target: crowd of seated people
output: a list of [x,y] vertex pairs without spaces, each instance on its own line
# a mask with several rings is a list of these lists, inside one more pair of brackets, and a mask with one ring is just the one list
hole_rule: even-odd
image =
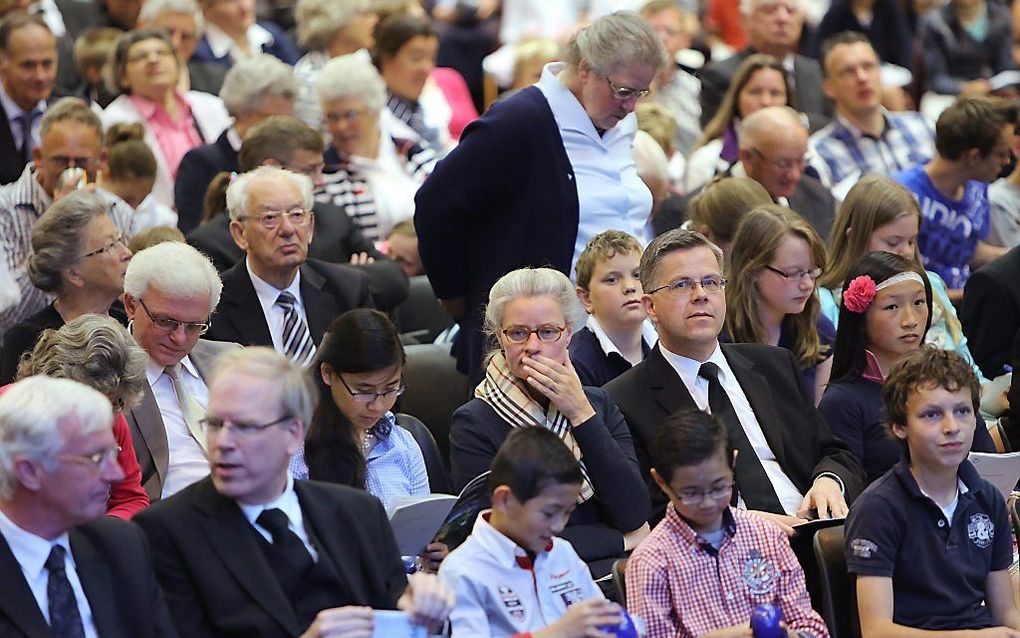
[[[1000,454],[1020,445],[1013,367],[1020,358],[1020,106],[1013,8],[987,0],[951,0],[943,6],[876,0],[589,0],[568,3],[528,0],[17,0],[0,8],[0,359],[0,636],[372,638],[397,617],[431,635],[551,638],[604,638],[631,613],[649,637],[748,638],[752,611],[762,603],[779,608],[787,634],[820,638],[842,631],[810,540],[821,527],[838,525],[851,595],[835,601],[864,638],[951,631],[1020,636],[1020,609],[1010,505],[971,453]],[[467,488],[449,523],[409,551],[396,508]],[[434,343],[418,326],[448,325]]]

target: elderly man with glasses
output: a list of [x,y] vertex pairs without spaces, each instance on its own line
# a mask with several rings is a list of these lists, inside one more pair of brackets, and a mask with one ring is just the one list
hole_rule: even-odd
[[366,276],[358,268],[307,258],[315,226],[311,179],[307,176],[272,166],[262,166],[237,177],[227,189],[227,208],[231,220],[229,228],[234,241],[246,254],[245,258],[223,273],[223,299],[213,318],[209,339],[271,347],[302,365],[310,364],[326,329],[335,317],[355,307],[374,307]]
[[199,339],[209,328],[209,319],[219,300],[222,286],[215,269],[206,257],[190,246],[176,242],[165,242],[138,252],[130,262],[124,281],[124,304],[132,336],[148,355],[146,369],[147,385],[141,403],[126,413],[136,453],[142,472],[142,483],[151,501],[166,497],[208,475],[209,469],[205,433],[200,423],[208,403],[208,390],[205,380],[213,360],[219,353],[237,346]]

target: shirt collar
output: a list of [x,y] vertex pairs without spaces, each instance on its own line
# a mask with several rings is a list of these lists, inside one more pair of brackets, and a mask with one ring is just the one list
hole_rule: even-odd
[[38,180],[34,162],[29,162],[14,186],[14,207],[20,209],[32,209],[38,218],[52,203],[52,198],[43,189]]
[[[214,57],[221,58],[231,53],[236,45],[232,37],[215,25],[207,22],[205,26],[205,35],[211,51]],[[260,52],[264,46],[273,44],[275,40],[271,32],[257,23],[249,28],[246,34],[249,50],[254,53]]]
[[[146,364],[146,376],[151,388],[165,371],[165,367],[148,358]],[[182,377],[185,373],[189,374],[196,379],[201,380],[202,378],[194,364],[190,359],[190,356],[186,355],[180,362],[182,370]]]
[[[910,461],[904,457],[893,467],[893,472],[903,487],[913,498],[932,500],[922,492],[916,480],[910,470]],[[958,469],[958,487],[960,495],[968,494],[971,490],[967,484],[976,485],[980,478],[979,473],[968,460],[963,460]]]
[[[693,547],[696,546],[715,554],[716,549],[698,535],[682,516],[677,511],[671,502],[666,508],[665,523],[689,545]],[[723,529],[729,539],[736,534],[736,521],[732,512],[732,508],[728,507],[723,511]]]
[[243,140],[233,125],[226,130],[227,141],[235,152],[239,152],[243,143]]
[[[874,139],[874,137],[866,134],[859,128],[837,111],[835,115],[835,118],[839,125],[857,142],[866,137]],[[880,107],[884,123],[882,137],[884,137],[885,133],[890,127],[889,113],[884,107]]]
[[[672,366],[688,387],[692,387],[696,384],[700,369],[704,362],[671,352],[664,346],[660,340],[658,344],[661,353],[668,363]],[[721,381],[728,375],[733,374],[717,341],[715,349],[706,361],[715,363],[719,368]]]
[[[615,353],[622,356],[617,346],[608,336],[594,315],[589,315],[585,326],[596,336],[601,348],[605,354]],[[657,342],[658,336],[654,326],[650,321],[645,320],[641,327],[643,344],[649,347]]]
[[[157,111],[164,111],[163,106],[145,97],[133,93],[128,95],[130,100],[138,110],[144,119],[149,120],[153,119]],[[191,112],[190,105],[183,94],[179,89],[175,89],[174,93],[174,97],[177,102],[180,116],[179,121],[184,122],[191,116]]]
[[295,275],[291,283],[285,289],[281,290],[270,284],[256,275],[251,268],[250,257],[245,259],[245,265],[256,293],[260,300],[267,302],[269,306],[274,305],[282,292],[288,292],[292,294],[299,304],[301,303],[300,286],[300,269],[295,270]]
[[[26,113],[8,94],[2,82],[0,82],[0,100],[7,116],[8,121],[12,122],[19,116]],[[46,110],[46,100],[40,100],[31,111],[40,114]]]
[[237,502],[245,517],[254,526],[258,517],[264,510],[273,509],[279,509],[285,513],[292,524],[297,525],[303,523],[299,500],[294,489],[294,480],[288,471],[285,488],[281,495],[269,503],[257,505],[250,505]]
[[70,557],[71,551],[67,532],[50,541],[20,527],[8,518],[4,512],[0,509],[0,532],[18,563],[29,579],[33,579],[42,573],[45,568],[45,563],[54,545],[62,545]]
[[[472,534],[487,552],[495,557],[508,568],[520,567],[520,559],[528,559],[528,553],[511,539],[493,527],[488,520],[493,510],[482,511],[476,519],[472,530]],[[555,542],[555,538],[535,560],[539,560],[552,549]]]
[[387,412],[369,429],[369,433],[376,437],[376,442],[366,454],[366,461],[370,461],[382,456],[397,444],[390,435],[393,429],[396,425],[395,415],[391,412]]
[[605,145],[614,134],[630,134],[637,124],[624,124],[632,120],[636,123],[636,116],[630,114],[601,136],[582,105],[576,97],[562,82],[560,78],[566,67],[565,62],[554,62],[545,65],[540,79],[537,84],[547,101],[561,130],[576,130]]

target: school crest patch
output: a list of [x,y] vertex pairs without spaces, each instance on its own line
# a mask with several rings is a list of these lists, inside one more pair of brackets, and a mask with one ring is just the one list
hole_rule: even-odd
[[498,585],[497,590],[501,601],[514,621],[521,623],[525,619],[526,615],[524,607],[520,598],[512,588],[506,585]]
[[856,557],[866,559],[871,558],[874,552],[878,551],[878,546],[870,540],[858,538],[860,539],[854,539],[851,543],[851,550]]
[[778,575],[778,570],[774,564],[757,550],[752,549],[745,560],[741,572],[741,580],[747,585],[749,593],[756,595],[766,594],[775,589]]
[[971,516],[967,528],[968,536],[973,543],[978,547],[983,549],[990,546],[994,538],[994,525],[988,516],[983,513],[978,513]]

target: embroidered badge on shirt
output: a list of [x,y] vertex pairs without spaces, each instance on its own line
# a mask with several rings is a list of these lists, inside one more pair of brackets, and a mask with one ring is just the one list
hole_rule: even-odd
[[983,549],[990,546],[994,537],[994,525],[988,516],[983,513],[978,513],[971,516],[967,528],[968,536],[976,546]]
[[775,587],[778,574],[775,566],[757,550],[752,549],[748,554],[741,571],[741,578],[748,587],[750,593],[756,595],[770,593]]
[[552,585],[549,589],[551,594],[559,596],[567,607],[583,599],[583,593],[580,587],[576,586],[573,582],[569,580],[565,582]]
[[854,539],[851,543],[851,549],[854,555],[859,558],[870,559],[875,551],[876,553],[879,547],[870,540],[864,539]]
[[520,598],[511,587],[504,585],[498,585],[497,590],[501,601],[508,611],[513,620],[519,623],[525,619],[526,613]]

